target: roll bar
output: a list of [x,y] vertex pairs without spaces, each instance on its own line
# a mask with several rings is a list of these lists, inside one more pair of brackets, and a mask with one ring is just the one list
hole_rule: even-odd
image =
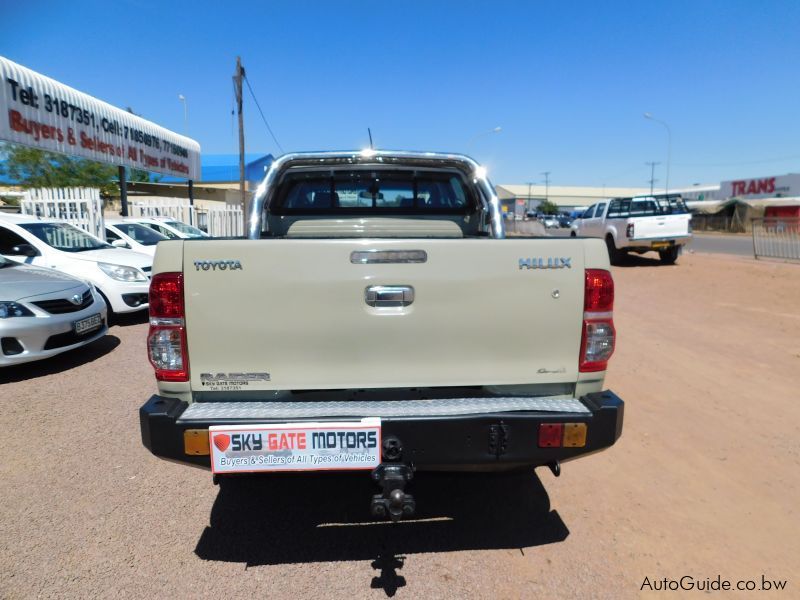
[[427,167],[445,167],[456,168],[472,180],[478,190],[484,213],[489,217],[489,232],[492,238],[501,239],[505,237],[505,233],[500,204],[494,189],[487,177],[485,168],[466,155],[425,152],[366,150],[365,151],[290,153],[277,158],[268,169],[264,179],[257,188],[249,210],[247,238],[260,240],[265,207],[269,207],[279,179],[288,168],[302,166],[320,166],[372,165],[383,167],[395,165]]

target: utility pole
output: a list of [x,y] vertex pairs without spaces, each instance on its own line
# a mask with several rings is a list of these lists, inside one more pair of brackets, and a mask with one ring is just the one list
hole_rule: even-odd
[[662,120],[655,118],[651,113],[647,112],[643,114],[643,117],[658,123],[665,127],[668,136],[667,151],[666,177],[665,184],[665,194],[668,198],[669,194],[670,167],[671,163],[671,129],[668,123]]
[[548,172],[543,172],[540,174],[544,175],[545,179],[546,195],[546,202],[549,202],[549,176],[551,172],[547,171]]
[[242,82],[244,75],[244,70],[241,64],[241,59],[237,56],[235,76],[233,76],[236,104],[238,112],[239,142],[239,164],[240,186],[241,204],[244,216],[245,228],[245,235],[247,235],[246,226],[248,218],[247,212],[245,187],[244,142],[243,115],[242,109],[243,107]]
[[657,180],[654,177],[654,172],[655,166],[659,165],[659,162],[646,162],[645,164],[651,167],[651,177],[649,181],[650,185],[650,195],[653,195],[654,184]]

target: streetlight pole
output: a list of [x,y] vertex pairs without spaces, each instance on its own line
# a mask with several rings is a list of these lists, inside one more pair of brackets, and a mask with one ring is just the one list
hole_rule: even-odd
[[179,94],[178,99],[183,103],[184,111],[184,135],[188,135],[188,108],[186,99],[183,94]]
[[645,119],[654,121],[664,126],[667,132],[668,137],[667,156],[666,171],[665,188],[665,192],[668,197],[669,193],[670,166],[671,162],[671,130],[668,124],[664,121],[656,118],[649,112],[645,112],[643,115]]
[[[189,224],[193,226],[194,216],[193,212],[194,206],[194,199],[193,182],[190,178],[188,181],[187,190],[190,208],[189,209]],[[188,108],[186,99],[183,94],[178,94],[178,99],[182,102],[184,110],[184,135],[188,137]]]

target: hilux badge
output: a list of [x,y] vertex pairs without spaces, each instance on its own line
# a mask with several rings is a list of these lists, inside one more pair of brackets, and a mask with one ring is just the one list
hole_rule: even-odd
[[571,268],[571,257],[537,257],[533,258],[519,258],[519,269],[552,269]]

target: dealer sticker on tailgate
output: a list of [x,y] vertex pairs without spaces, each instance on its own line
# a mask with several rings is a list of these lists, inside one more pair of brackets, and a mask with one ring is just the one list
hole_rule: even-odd
[[357,422],[268,424],[247,426],[213,426],[209,428],[212,473],[332,470],[374,469],[380,464],[381,448],[381,424],[379,418],[368,418]]

